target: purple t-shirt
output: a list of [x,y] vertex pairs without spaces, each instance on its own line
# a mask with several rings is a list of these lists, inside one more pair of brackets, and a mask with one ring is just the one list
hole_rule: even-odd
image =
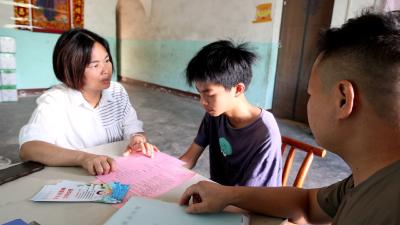
[[196,139],[193,141],[204,148],[209,146],[210,162],[210,170],[211,180],[221,184],[233,186],[237,185],[242,186],[281,186],[282,173],[281,136],[274,116],[268,111],[262,110],[258,118],[252,123],[242,128],[236,129],[231,126],[227,117],[223,115],[217,117],[213,117],[206,113],[201,124]]

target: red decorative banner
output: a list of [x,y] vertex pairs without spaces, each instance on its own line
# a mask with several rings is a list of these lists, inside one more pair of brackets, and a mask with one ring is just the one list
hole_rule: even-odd
[[15,24],[18,29],[30,29],[29,8],[29,0],[14,0],[14,10]]
[[83,27],[84,23],[84,1],[82,0],[14,0],[14,10],[16,27],[22,29],[29,29],[33,31],[40,32],[61,33],[74,27]]
[[84,24],[84,4],[83,0],[73,0],[73,27],[79,27],[83,28]]

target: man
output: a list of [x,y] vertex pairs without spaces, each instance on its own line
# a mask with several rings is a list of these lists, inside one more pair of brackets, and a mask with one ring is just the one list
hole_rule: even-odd
[[351,167],[352,175],[344,180],[327,187],[315,189],[301,189],[289,187],[273,188],[229,187],[207,182],[201,182],[188,188],[181,198],[181,204],[188,204],[192,195],[195,201],[187,209],[188,213],[218,212],[228,205],[232,205],[258,213],[286,218],[297,223],[367,224],[375,225],[380,224],[400,224],[399,210],[400,204],[400,11],[388,12],[390,13],[378,14],[367,12],[355,19],[350,20],[340,28],[331,29],[324,33],[320,42],[320,53],[313,66],[309,83],[308,92],[310,96],[308,104],[308,115],[310,126],[319,144],[342,157]]

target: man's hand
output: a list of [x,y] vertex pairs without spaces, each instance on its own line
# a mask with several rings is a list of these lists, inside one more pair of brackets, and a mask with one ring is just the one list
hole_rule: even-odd
[[143,135],[141,134],[137,134],[133,136],[132,136],[130,140],[130,142],[124,154],[125,156],[130,154],[133,152],[143,152],[141,153],[151,158],[153,158],[155,152],[159,152],[159,150],[156,146],[151,144],[147,142],[147,138]]
[[[224,209],[229,203],[229,187],[220,185],[215,183],[204,181],[200,181],[200,182],[187,188],[183,194],[180,200],[180,205],[188,205],[186,211],[189,213],[211,213],[218,212]],[[190,200],[192,197],[192,202],[190,205]]]
[[92,175],[103,175],[108,174],[111,172],[115,171],[116,167],[116,163],[115,160],[110,157],[102,155],[98,155],[87,153],[83,153],[82,158],[81,156],[80,162],[81,166],[85,169]]

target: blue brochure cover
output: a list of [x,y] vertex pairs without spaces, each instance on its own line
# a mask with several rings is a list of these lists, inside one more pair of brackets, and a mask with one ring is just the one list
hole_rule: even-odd
[[164,202],[159,200],[136,197],[133,197],[107,221],[104,225],[115,225],[120,224],[129,225],[134,224],[147,225],[151,225],[155,224],[170,225],[182,224],[187,225],[202,225],[206,224],[221,225],[244,225],[249,223],[249,219],[242,214],[230,213],[202,214],[190,214],[186,213],[185,209],[186,208],[175,203]]
[[17,219],[13,220],[3,224],[4,225],[28,225],[28,223],[27,223],[21,219]]

